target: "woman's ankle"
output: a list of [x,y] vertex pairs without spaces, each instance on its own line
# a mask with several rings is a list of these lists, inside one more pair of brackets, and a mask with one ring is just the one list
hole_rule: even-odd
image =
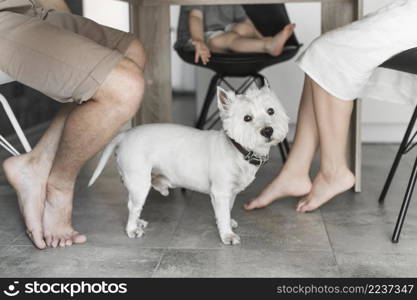
[[339,181],[341,178],[346,179],[350,181],[355,180],[355,177],[353,173],[347,165],[338,165],[336,166],[322,166],[319,171],[319,173],[326,181],[330,182],[335,181]]

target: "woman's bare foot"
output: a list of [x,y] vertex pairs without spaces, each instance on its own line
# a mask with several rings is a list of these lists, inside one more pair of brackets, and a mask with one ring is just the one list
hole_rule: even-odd
[[277,199],[292,196],[297,196],[295,197],[303,196],[309,193],[311,189],[312,184],[310,179],[308,175],[291,174],[284,171],[279,175],[261,192],[262,193],[243,207],[247,210],[251,210],[264,207],[268,205]]
[[308,212],[314,210],[318,208],[333,198],[337,195],[342,193],[352,188],[355,182],[355,178],[351,171],[347,168],[336,172],[333,174],[326,174],[319,172],[314,180],[312,189],[310,193],[298,202],[297,209],[298,212]]
[[52,248],[70,246],[73,244],[78,244],[86,242],[86,236],[79,233],[72,228],[72,201],[73,193],[71,189],[65,190],[53,187],[51,184],[48,184],[43,219],[43,226],[44,238],[47,246]]
[[19,206],[25,222],[27,230],[27,234],[37,248],[44,249],[46,246],[43,236],[42,223],[42,217],[44,208],[45,196],[45,189],[50,167],[48,165],[34,158],[29,154],[26,154],[8,158],[3,164],[6,176],[9,182],[15,190],[17,194]]
[[292,35],[296,25],[294,24],[289,24],[284,27],[284,29],[266,42],[266,48],[268,53],[273,56],[277,56],[281,54],[284,48],[284,46],[287,41],[291,35]]

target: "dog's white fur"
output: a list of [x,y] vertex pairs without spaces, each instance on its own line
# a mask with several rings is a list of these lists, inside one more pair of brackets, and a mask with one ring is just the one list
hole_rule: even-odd
[[[233,92],[218,88],[217,96],[220,115],[223,122],[223,131],[203,131],[188,127],[170,124],[155,124],[139,126],[121,133],[115,137],[105,149],[89,184],[90,187],[101,173],[112,152],[116,147],[117,163],[124,183],[129,192],[128,208],[129,216],[126,228],[127,235],[131,238],[141,237],[148,222],[140,219],[141,212],[151,186],[163,195],[167,197],[169,188],[181,187],[210,195],[221,240],[226,244],[240,244],[240,237],[231,230],[238,224],[231,218],[231,211],[237,194],[243,190],[254,180],[258,167],[249,163],[230,141],[229,136],[244,147],[260,156],[268,155],[271,146],[279,143],[284,139],[288,131],[288,118],[281,104],[266,81],[264,87],[251,89],[243,95],[237,95]],[[263,137],[260,132],[264,127],[272,127],[275,131],[270,138]],[[248,122],[243,119],[249,114],[253,120]],[[268,114],[270,107],[276,112],[272,115]]]

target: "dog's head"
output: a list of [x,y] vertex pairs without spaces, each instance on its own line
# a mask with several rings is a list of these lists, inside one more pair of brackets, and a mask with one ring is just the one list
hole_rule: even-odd
[[268,148],[281,142],[287,136],[289,119],[282,105],[277,97],[270,87],[266,79],[262,88],[251,88],[244,94],[238,95],[231,91],[227,91],[219,86],[217,91],[218,105],[225,132],[232,138],[246,148],[252,150]]

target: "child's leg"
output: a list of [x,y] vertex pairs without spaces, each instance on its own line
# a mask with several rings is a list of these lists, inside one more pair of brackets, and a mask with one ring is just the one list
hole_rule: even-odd
[[259,37],[253,26],[250,25],[246,23],[236,23],[238,24],[234,24],[231,30],[231,31],[236,33],[242,37],[249,38],[257,39],[261,39],[261,37]]
[[[208,46],[212,52],[225,52],[230,51],[240,53],[249,53],[253,52],[258,53],[268,53],[274,56],[277,56],[282,53],[283,48],[286,42],[293,32],[295,26],[289,23],[282,31],[272,38],[268,39],[250,38],[241,35],[234,31],[226,33],[216,36],[212,38],[208,41]],[[243,31],[242,26],[237,27],[239,30]],[[249,32],[244,32],[247,34]]]

